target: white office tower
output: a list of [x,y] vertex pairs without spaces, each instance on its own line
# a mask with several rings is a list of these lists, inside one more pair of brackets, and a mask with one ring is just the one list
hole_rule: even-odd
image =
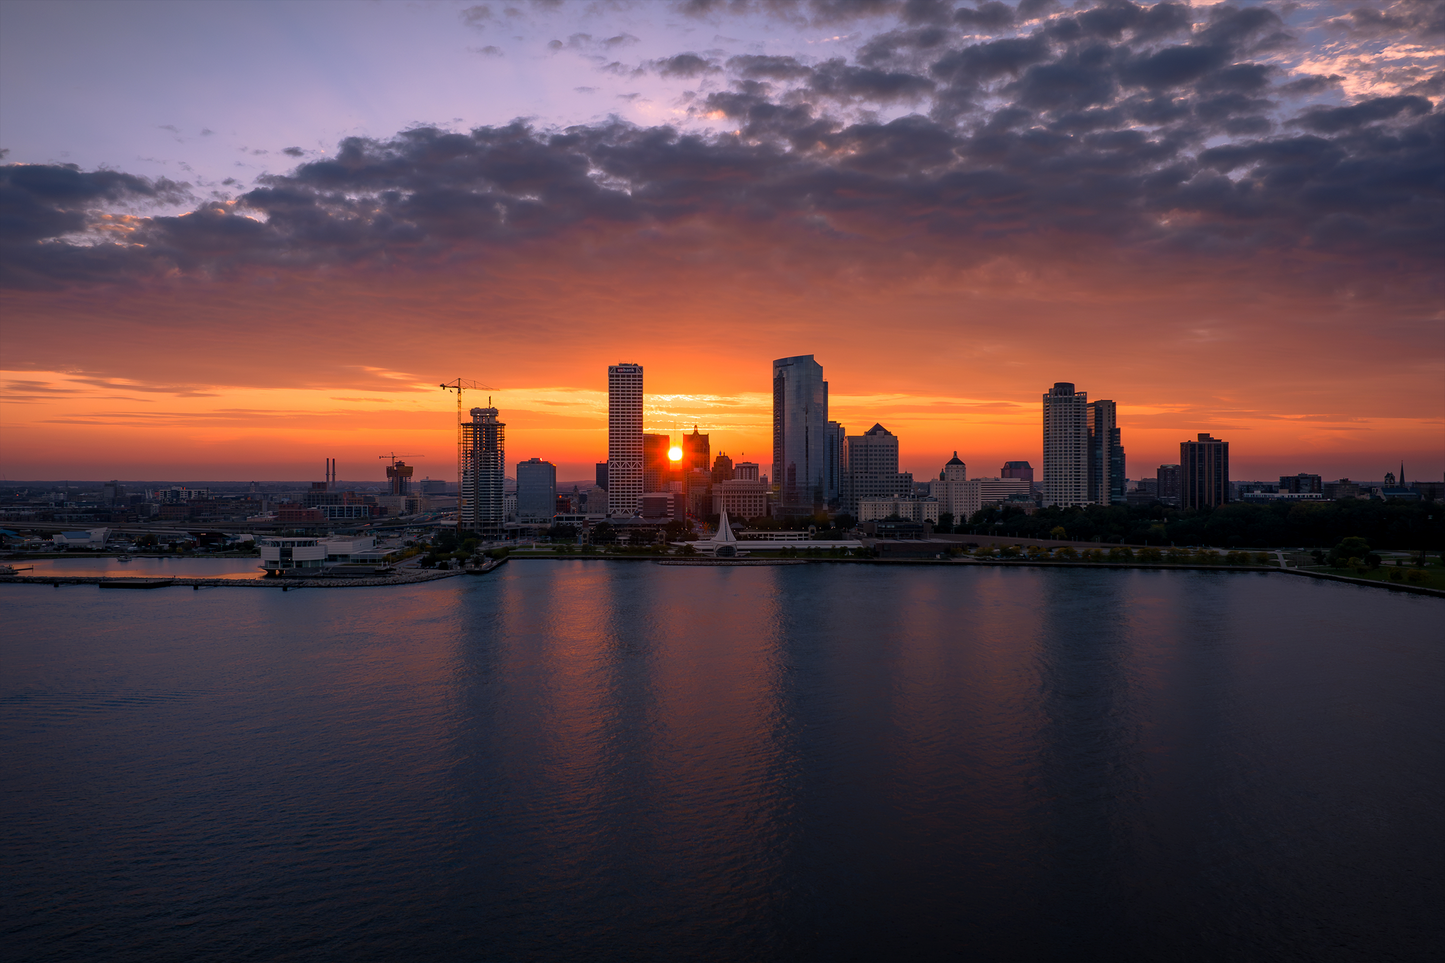
[[1087,395],[1083,392],[1076,392],[1072,383],[1057,383],[1043,397],[1043,506],[1084,506],[1089,503],[1089,455],[1090,445]]
[[643,491],[643,367],[635,364],[610,365],[608,371],[609,383],[608,494],[608,515],[630,517],[640,510]]
[[775,360],[773,364],[773,485],[778,494],[778,512],[786,516],[810,515],[824,507],[828,500],[827,462],[828,444],[828,384],[823,379],[823,370],[811,354]]

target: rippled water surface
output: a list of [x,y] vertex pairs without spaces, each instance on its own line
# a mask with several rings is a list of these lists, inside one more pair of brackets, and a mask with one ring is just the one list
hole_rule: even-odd
[[734,568],[516,561],[489,575],[378,589],[108,593],[92,587],[0,586],[0,958],[34,960],[953,960],[1421,960],[1442,951],[1445,784],[1445,601],[1282,576],[1189,572],[814,565]]
[[100,556],[91,558],[66,558],[62,559],[26,558],[8,563],[19,569],[32,569],[19,572],[24,575],[143,577],[235,578],[256,579],[264,576],[259,557],[225,558],[196,558],[153,556],[137,556],[126,562],[115,556]]

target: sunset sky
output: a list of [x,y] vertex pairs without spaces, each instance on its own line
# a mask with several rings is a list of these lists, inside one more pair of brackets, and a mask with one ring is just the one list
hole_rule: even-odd
[[1058,380],[1118,403],[1130,478],[1149,475],[1200,430],[1228,439],[1237,480],[1300,472],[1376,480],[1403,460],[1410,479],[1440,480],[1445,465],[1445,3],[894,2],[78,3],[5,0],[0,18],[0,477],[22,479],[320,480],[324,458],[337,457],[342,480],[382,480],[385,451],[414,456],[418,476],[454,476],[454,399],[437,385],[459,377],[487,383],[507,425],[508,462],[546,457],[566,480],[587,478],[606,453],[606,365],[644,364],[649,431],[710,431],[713,450],[769,465],[772,358],[813,353],[830,381],[831,415],[856,434],[879,422],[900,436],[902,468],[930,478],[956,449],[974,475],[995,475],[1004,460],[1041,461],[1040,395]]

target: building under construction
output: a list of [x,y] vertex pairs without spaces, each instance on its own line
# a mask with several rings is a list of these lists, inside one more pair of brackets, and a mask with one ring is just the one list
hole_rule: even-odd
[[463,532],[474,532],[485,538],[502,537],[505,518],[504,501],[505,455],[505,424],[498,420],[498,409],[491,407],[470,409],[470,422],[459,422],[459,471],[458,528]]

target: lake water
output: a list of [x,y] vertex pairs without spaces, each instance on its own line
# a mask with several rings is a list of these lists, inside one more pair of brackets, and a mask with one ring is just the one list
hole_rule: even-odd
[[726,568],[591,561],[514,561],[491,575],[376,589],[111,593],[92,587],[0,586],[0,855],[0,957],[29,960],[1423,960],[1445,946],[1445,652],[1444,601],[1279,575],[1195,572],[816,565]]
[[200,558],[153,556],[137,556],[126,562],[112,556],[52,559],[27,557],[7,562],[18,569],[32,568],[19,574],[37,576],[51,576],[170,577],[256,579],[264,577],[260,557],[223,558]]

